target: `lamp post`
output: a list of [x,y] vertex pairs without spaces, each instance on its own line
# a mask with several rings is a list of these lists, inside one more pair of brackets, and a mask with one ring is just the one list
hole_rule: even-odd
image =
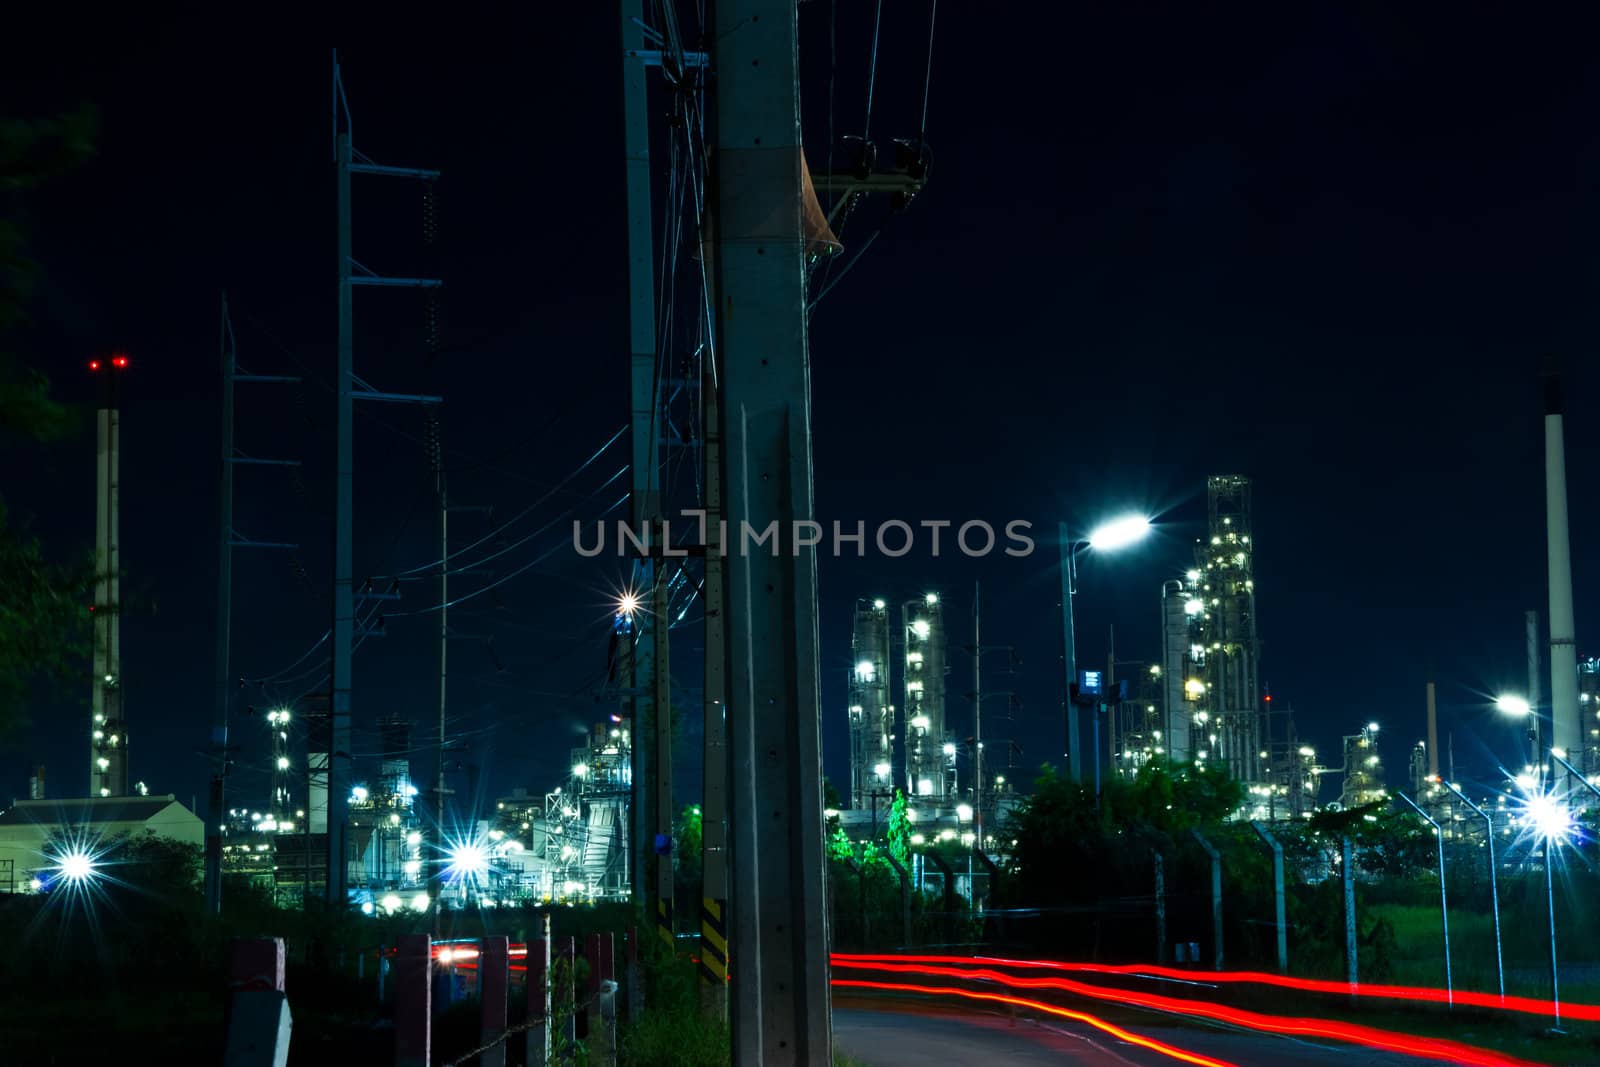
[[1527,739],[1530,749],[1528,760],[1530,766],[1539,763],[1542,750],[1539,717],[1528,700],[1520,696],[1508,694],[1497,697],[1495,704],[1496,709],[1510,717],[1528,720]]
[[1405,793],[1397,791],[1395,795],[1404,802],[1433,827],[1437,841],[1444,957],[1447,1003],[1453,1006],[1453,980],[1451,964],[1446,886],[1445,863],[1442,826]]
[[[1073,608],[1072,599],[1076,592],[1076,554],[1081,545],[1097,551],[1115,551],[1129,546],[1143,539],[1151,529],[1150,519],[1141,515],[1129,515],[1112,520],[1092,529],[1087,538],[1073,539],[1065,522],[1060,523],[1062,602],[1065,679],[1064,700],[1066,707],[1066,750],[1071,778],[1076,782],[1082,782],[1082,759],[1079,740],[1077,703],[1072,699],[1071,689],[1077,675]],[[1099,754],[1097,740],[1094,754],[1097,798],[1099,794]],[[1094,723],[1098,734],[1098,709]]]
[[1497,886],[1497,865],[1492,817],[1486,811],[1469,800],[1456,784],[1440,779],[1435,779],[1485,821],[1488,851],[1492,914],[1495,940],[1498,985],[1501,998],[1505,997],[1501,928]]
[[1540,785],[1525,801],[1524,810],[1536,835],[1543,845],[1549,927],[1550,959],[1554,1029],[1560,1031],[1560,1018],[1559,985],[1553,890],[1553,863],[1561,845],[1574,831],[1571,811],[1563,799]]

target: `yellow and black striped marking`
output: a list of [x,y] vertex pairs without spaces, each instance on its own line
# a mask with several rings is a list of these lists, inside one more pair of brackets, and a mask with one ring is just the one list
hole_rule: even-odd
[[701,914],[701,946],[699,969],[702,981],[711,985],[721,985],[727,981],[727,958],[726,901],[707,897],[702,899]]
[[659,897],[657,900],[656,919],[657,932],[669,950],[674,949],[675,945],[673,919],[673,903],[671,897]]

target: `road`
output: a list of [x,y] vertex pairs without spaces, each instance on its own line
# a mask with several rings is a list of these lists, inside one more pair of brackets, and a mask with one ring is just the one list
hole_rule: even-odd
[[[996,1067],[1067,1063],[1103,1067],[1168,1067],[1179,1061],[1083,1024],[1062,1019],[1043,1022],[1021,1017],[1014,1021],[1001,1014],[853,997],[836,997],[833,1018],[836,1046],[868,1067],[926,1067],[931,1063],[973,1063]],[[1323,1045],[1287,1038],[1208,1028],[1132,1025],[1122,1024],[1130,1031],[1191,1053],[1249,1067],[1276,1065],[1347,1065],[1359,1058],[1362,1067],[1412,1067],[1433,1061],[1341,1045]]]

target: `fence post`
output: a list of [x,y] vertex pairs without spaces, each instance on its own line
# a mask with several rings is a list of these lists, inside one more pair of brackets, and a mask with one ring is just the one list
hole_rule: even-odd
[[1166,961],[1166,946],[1167,942],[1166,923],[1166,893],[1164,869],[1164,858],[1160,850],[1152,850],[1154,884],[1157,951],[1156,955],[1158,964],[1164,965]]
[[550,1060],[552,1028],[550,1019],[552,1004],[549,978],[551,957],[550,918],[546,913],[540,920],[540,937],[528,943],[526,992],[530,1027],[526,1032],[526,1045],[525,1060],[527,1067],[546,1067]]
[[231,949],[229,985],[230,991],[224,1064],[228,1067],[284,1067],[288,1058],[292,1021],[285,993],[285,948],[282,938],[234,939]]
[[1211,860],[1211,882],[1214,942],[1213,960],[1214,970],[1221,971],[1224,967],[1223,919],[1221,857],[1219,853],[1197,828],[1192,828],[1192,834]]
[[395,1024],[395,1067],[431,1067],[431,1035],[432,989],[430,974],[432,963],[432,942],[428,934],[406,934],[399,938],[397,950]]
[[885,856],[898,876],[900,889],[903,933],[902,947],[911,947],[913,936],[911,902],[908,873],[905,867],[896,860],[891,853],[886,852]]
[[627,998],[627,1013],[630,1022],[636,1022],[643,1016],[644,1000],[644,984],[638,948],[637,927],[629,927],[625,935]]
[[576,967],[576,948],[574,936],[564,936],[556,940],[557,954],[564,963],[565,976],[556,992],[562,1003],[564,1019],[562,1037],[563,1047],[562,1058],[564,1062],[571,1062],[577,1038]]
[[926,852],[922,854],[934,863],[941,872],[943,884],[942,904],[944,912],[944,939],[947,944],[954,941],[953,933],[955,920],[955,891],[953,870],[945,860],[936,852]]
[[1356,1002],[1356,990],[1358,983],[1358,948],[1355,906],[1353,849],[1350,838],[1344,837],[1341,842],[1345,932],[1347,964],[1347,981],[1351,991],[1352,1003]]
[[1275,898],[1275,913],[1278,969],[1280,974],[1287,974],[1286,908],[1285,897],[1285,872],[1282,846],[1259,821],[1252,821],[1251,825],[1273,852],[1273,871]]
[[589,987],[593,1003],[590,1018],[590,1063],[604,1067],[610,1067],[616,1063],[616,1031],[614,956],[614,935],[608,932],[590,936],[591,949]]
[[505,1035],[507,1027],[508,1003],[509,942],[505,935],[483,937],[479,961],[479,989],[481,1008],[480,1045],[493,1045],[482,1053],[479,1060],[480,1067],[505,1067],[506,1060]]

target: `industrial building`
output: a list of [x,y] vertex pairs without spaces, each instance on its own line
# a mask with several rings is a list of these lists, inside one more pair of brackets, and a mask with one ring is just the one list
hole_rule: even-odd
[[40,887],[36,879],[49,878],[69,849],[87,844],[96,849],[108,847],[118,839],[148,834],[199,847],[205,834],[202,820],[170,795],[145,796],[19,801],[0,815],[0,892],[30,892]]
[[895,709],[891,701],[890,676],[890,634],[887,602],[881,598],[857,600],[852,630],[852,665],[848,690],[851,767],[849,802],[854,809],[865,809],[869,796],[886,794],[891,790],[894,758]]
[[[628,836],[632,778],[631,734],[618,716],[613,721],[594,725],[586,745],[571,751],[571,774],[566,783],[547,793],[539,822],[542,832],[531,857],[542,861],[538,876],[522,882],[523,890],[548,901],[625,899],[630,890]],[[533,819],[523,818],[517,829],[532,829]]]
[[947,646],[943,610],[938,594],[931,592],[902,604],[904,639],[905,777],[908,796],[942,799],[956,795],[956,747],[946,730],[945,682]]
[[1345,810],[1387,800],[1389,796],[1384,780],[1383,765],[1377,749],[1378,723],[1368,723],[1359,733],[1343,737],[1343,764],[1344,780],[1339,801],[1341,808]]

